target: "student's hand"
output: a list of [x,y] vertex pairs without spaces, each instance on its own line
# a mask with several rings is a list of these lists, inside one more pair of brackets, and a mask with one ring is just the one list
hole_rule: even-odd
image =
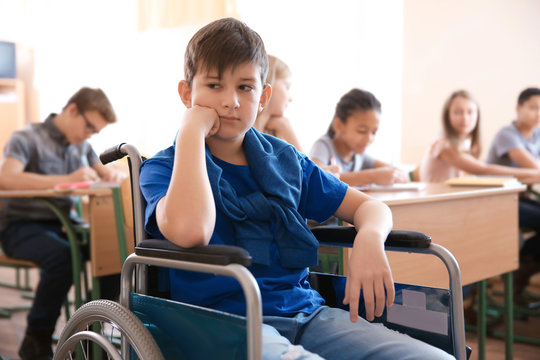
[[283,140],[296,147],[298,151],[302,151],[302,148],[291,123],[288,118],[281,116],[272,116],[267,122],[264,128],[265,131],[271,131],[275,133],[275,136]]
[[373,183],[380,185],[391,185],[395,183],[403,183],[409,181],[407,173],[399,169],[391,167],[383,167],[379,168],[371,169],[373,179]]
[[202,127],[202,130],[206,137],[212,136],[219,130],[220,124],[219,120],[219,116],[216,110],[212,108],[196,105],[186,110],[183,121],[186,126],[191,126]]
[[341,170],[339,165],[327,165],[325,166],[321,166],[321,170],[322,169],[330,173],[339,179],[340,177]]
[[99,177],[96,171],[90,167],[86,166],[83,166],[76,170],[70,174],[69,175],[69,181],[72,182],[93,181],[98,181]]
[[385,305],[389,307],[393,304],[395,293],[393,280],[391,270],[384,250],[384,246],[382,240],[368,234],[362,234],[358,232],[352,251],[350,258],[345,293],[344,304],[349,304],[350,310],[350,320],[355,323],[358,319],[358,309],[361,290],[363,293],[367,320],[372,321],[375,316],[380,317],[383,313]]
[[121,183],[124,178],[128,175],[120,171],[110,170],[100,179],[107,182],[117,183]]

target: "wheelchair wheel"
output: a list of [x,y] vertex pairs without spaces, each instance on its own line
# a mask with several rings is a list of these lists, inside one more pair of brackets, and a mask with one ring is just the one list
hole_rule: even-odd
[[[98,351],[105,355],[100,358],[117,360],[131,358],[126,354],[122,354],[120,343],[123,336],[128,346],[128,352],[135,358],[147,360],[164,360],[161,352],[150,333],[136,316],[118,303],[107,300],[97,300],[88,303],[79,308],[67,323],[60,336],[54,356],[54,360],[76,359],[93,359],[92,353]],[[98,330],[98,332],[92,331],[92,329]]]

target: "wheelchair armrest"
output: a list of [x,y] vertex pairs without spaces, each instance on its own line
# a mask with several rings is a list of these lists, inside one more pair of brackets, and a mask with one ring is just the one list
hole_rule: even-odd
[[251,257],[245,249],[236,246],[220,245],[215,245],[201,246],[190,248],[183,248],[176,245],[167,240],[159,239],[147,239],[141,241],[135,248],[136,255],[144,256],[203,263],[208,264],[218,265],[239,264],[245,266],[251,266]]
[[[352,247],[353,242],[357,232],[355,228],[351,226],[319,226],[311,229],[311,230],[321,245],[328,246]],[[427,235],[416,231],[398,230],[392,230],[389,234],[385,242],[385,246],[408,248],[428,248],[431,242],[431,238]]]

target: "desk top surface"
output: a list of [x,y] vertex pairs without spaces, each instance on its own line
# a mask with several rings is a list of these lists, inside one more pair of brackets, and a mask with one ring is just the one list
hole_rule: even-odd
[[392,191],[386,192],[382,191],[372,192],[366,191],[367,194],[379,200],[383,201],[388,205],[393,205],[408,204],[420,202],[426,202],[441,201],[453,199],[500,195],[505,194],[515,194],[527,190],[525,185],[519,184],[503,187],[456,186],[452,186],[441,183],[427,183],[424,189],[409,191]]
[[80,189],[58,190],[53,189],[37,190],[0,190],[0,198],[26,197],[30,198],[35,197],[49,197],[66,196],[73,195],[78,196],[89,195],[94,196],[107,195],[111,194],[111,188],[89,188],[87,189]]

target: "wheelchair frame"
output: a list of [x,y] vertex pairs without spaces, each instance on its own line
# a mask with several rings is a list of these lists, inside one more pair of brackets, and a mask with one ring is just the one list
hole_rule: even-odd
[[[105,164],[128,155],[131,177],[135,242],[135,253],[129,256],[122,267],[120,303],[124,309],[129,309],[129,295],[132,288],[132,274],[136,272],[135,293],[147,294],[146,265],[152,265],[234,277],[238,280],[246,297],[247,353],[248,359],[261,359],[262,355],[262,308],[260,294],[256,280],[246,267],[251,264],[251,258],[245,249],[233,246],[215,245],[185,249],[163,240],[147,239],[144,229],[143,213],[140,208],[143,203],[142,195],[139,189],[139,168],[142,162],[140,154],[134,146],[122,143],[104,152],[99,158]],[[451,316],[450,316],[454,355],[458,359],[466,359],[465,334],[461,277],[459,267],[455,258],[450,252],[441,246],[431,243],[431,238],[424,234],[412,231],[394,231],[389,234],[385,244],[385,250],[431,254],[437,256],[445,265],[449,274],[449,290],[451,294]],[[321,245],[351,247],[356,233],[355,229],[350,227],[321,227],[312,229]],[[75,333],[71,334],[63,331],[58,344],[60,348],[73,337],[95,340],[95,335]],[[126,336],[122,336],[121,354],[127,355],[129,350]],[[56,353],[54,359],[60,359]]]

